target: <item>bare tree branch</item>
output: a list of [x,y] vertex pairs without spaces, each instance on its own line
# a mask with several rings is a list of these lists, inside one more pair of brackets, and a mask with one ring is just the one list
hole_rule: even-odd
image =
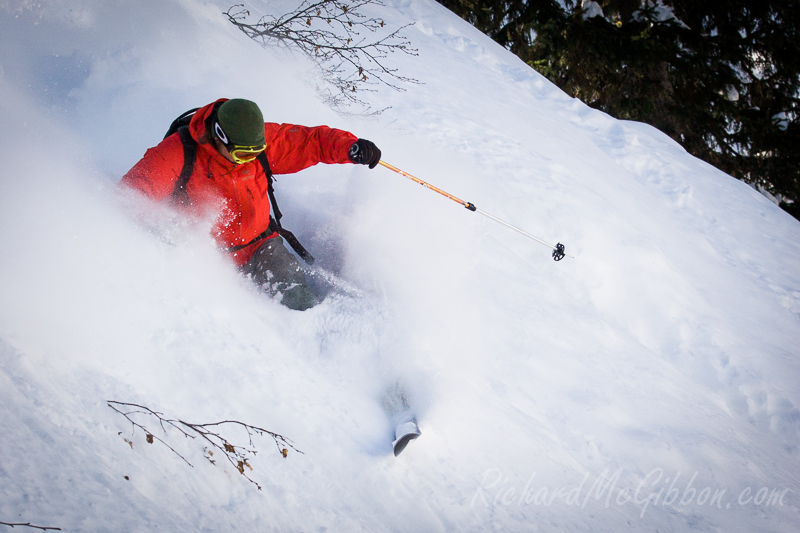
[[28,527],[45,531],[50,530],[54,530],[61,531],[61,529],[56,527],[49,527],[33,525],[29,523],[12,523],[4,522],[0,521],[0,525],[10,526],[12,528],[19,526]]
[[[390,68],[385,61],[389,54],[398,51],[411,55],[417,55],[417,50],[412,48],[409,40],[400,33],[411,24],[401,27],[389,33],[382,33],[386,25],[383,19],[365,16],[358,10],[367,5],[385,6],[380,0],[304,0],[294,11],[277,17],[268,14],[253,22],[249,21],[251,13],[242,4],[234,5],[224,13],[232,23],[251,38],[266,46],[280,45],[296,48],[315,61],[323,73],[323,77],[340,95],[330,97],[330,104],[356,103],[365,104],[355,96],[359,90],[368,90],[369,85],[382,84],[399,91],[405,90],[396,83],[419,83],[417,80],[399,75],[396,69]],[[361,34],[375,35],[370,39]]]
[[[141,423],[137,422],[134,418],[138,415],[155,418],[166,436],[168,427],[172,427],[186,438],[195,439],[199,437],[209,445],[204,448],[206,458],[213,464],[217,464],[213,458],[214,450],[221,452],[228,461],[246,478],[261,491],[261,486],[245,473],[245,468],[253,470],[248,460],[258,455],[253,442],[253,435],[270,436],[275,443],[280,454],[285,458],[290,448],[299,453],[303,453],[294,446],[290,440],[279,434],[235,420],[227,420],[218,422],[199,424],[191,423],[178,419],[166,419],[163,414],[141,405],[108,400],[108,406],[127,419],[132,425],[134,429],[138,428],[144,432],[148,443],[152,443],[156,440],[163,444],[190,466],[194,467],[188,460],[165,441],[152,433]],[[225,438],[218,429],[227,425],[239,426],[247,432],[249,442],[247,446],[235,445]],[[125,439],[132,447],[133,443]]]

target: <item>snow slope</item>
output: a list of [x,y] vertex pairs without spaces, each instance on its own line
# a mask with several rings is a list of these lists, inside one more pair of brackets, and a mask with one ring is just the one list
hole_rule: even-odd
[[[226,22],[220,0],[13,0],[0,3],[0,154],[0,522],[24,522],[76,531],[793,531],[800,530],[800,224],[749,187],[695,159],[652,127],[612,119],[565,95],[520,61],[431,0],[396,0],[374,10],[393,28],[414,21],[406,32],[420,56],[391,56],[402,74],[422,81],[403,92],[382,89],[365,97],[382,115],[338,114],[320,102],[313,65],[287,50],[263,49]],[[189,223],[167,210],[118,193],[114,184],[161,135],[176,114],[221,96],[250,98],[260,103],[268,120],[344,128],[379,144],[387,161],[545,239],[563,242],[576,258],[553,263],[546,248],[383,169],[320,166],[278,180],[285,225],[301,236],[335,286],[323,304],[305,313],[290,311],[248,286],[207,237],[208,221]],[[281,457],[270,440],[256,438],[252,477],[264,488],[260,492],[229,465],[206,461],[202,444],[147,424],[192,462],[192,468],[160,443],[150,444],[105,401],[139,402],[172,417],[199,423],[235,419],[284,434],[303,452]],[[384,405],[387,393],[400,387],[415,408],[423,435],[396,459],[391,453],[392,429]],[[281,13],[293,3],[248,1],[254,11]]]

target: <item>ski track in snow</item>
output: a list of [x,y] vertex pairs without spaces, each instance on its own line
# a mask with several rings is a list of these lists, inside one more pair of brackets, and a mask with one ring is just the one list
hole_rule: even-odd
[[[42,2],[0,3],[0,78],[3,168],[0,177],[0,438],[0,520],[61,527],[65,531],[797,531],[800,526],[800,393],[800,225],[756,191],[692,157],[663,134],[645,124],[617,121],[571,98],[434,1],[400,0],[364,9],[393,28],[414,21],[405,31],[420,56],[391,55],[390,64],[423,83],[363,95],[379,115],[338,114],[319,102],[314,65],[287,50],[260,48],[224,20],[226,4],[203,0]],[[389,162],[549,242],[563,242],[575,258],[553,263],[546,248],[383,169],[322,165],[276,182],[285,221],[318,259],[314,283],[329,294],[321,305],[304,313],[293,312],[254,290],[212,246],[206,220],[191,221],[116,191],[114,184],[161,135],[175,115],[221,96],[252,98],[271,121],[340,127],[376,142]],[[252,476],[262,492],[221,459],[212,465],[199,443],[146,423],[193,465],[143,434],[107,406],[107,400],[137,403],[195,424],[236,419],[287,436],[301,452],[282,458],[271,439],[256,437]],[[384,397],[400,389],[416,411],[422,435],[397,458],[390,453],[393,433]],[[294,3],[248,1],[254,13],[285,13]]]

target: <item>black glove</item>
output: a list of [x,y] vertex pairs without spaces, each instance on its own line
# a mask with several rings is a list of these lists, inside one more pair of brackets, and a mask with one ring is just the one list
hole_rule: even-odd
[[370,169],[376,168],[381,158],[381,152],[373,142],[363,139],[358,139],[351,147],[348,154],[351,163],[368,165]]

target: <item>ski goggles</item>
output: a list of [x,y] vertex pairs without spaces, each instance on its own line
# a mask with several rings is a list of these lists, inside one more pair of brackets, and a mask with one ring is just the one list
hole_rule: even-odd
[[214,126],[214,133],[227,149],[233,160],[236,164],[242,164],[250,162],[256,159],[266,148],[266,144],[254,145],[238,145],[230,142],[227,136],[217,121]]
[[241,164],[253,161],[266,149],[266,143],[259,146],[241,146],[235,145],[226,147],[235,163]]

